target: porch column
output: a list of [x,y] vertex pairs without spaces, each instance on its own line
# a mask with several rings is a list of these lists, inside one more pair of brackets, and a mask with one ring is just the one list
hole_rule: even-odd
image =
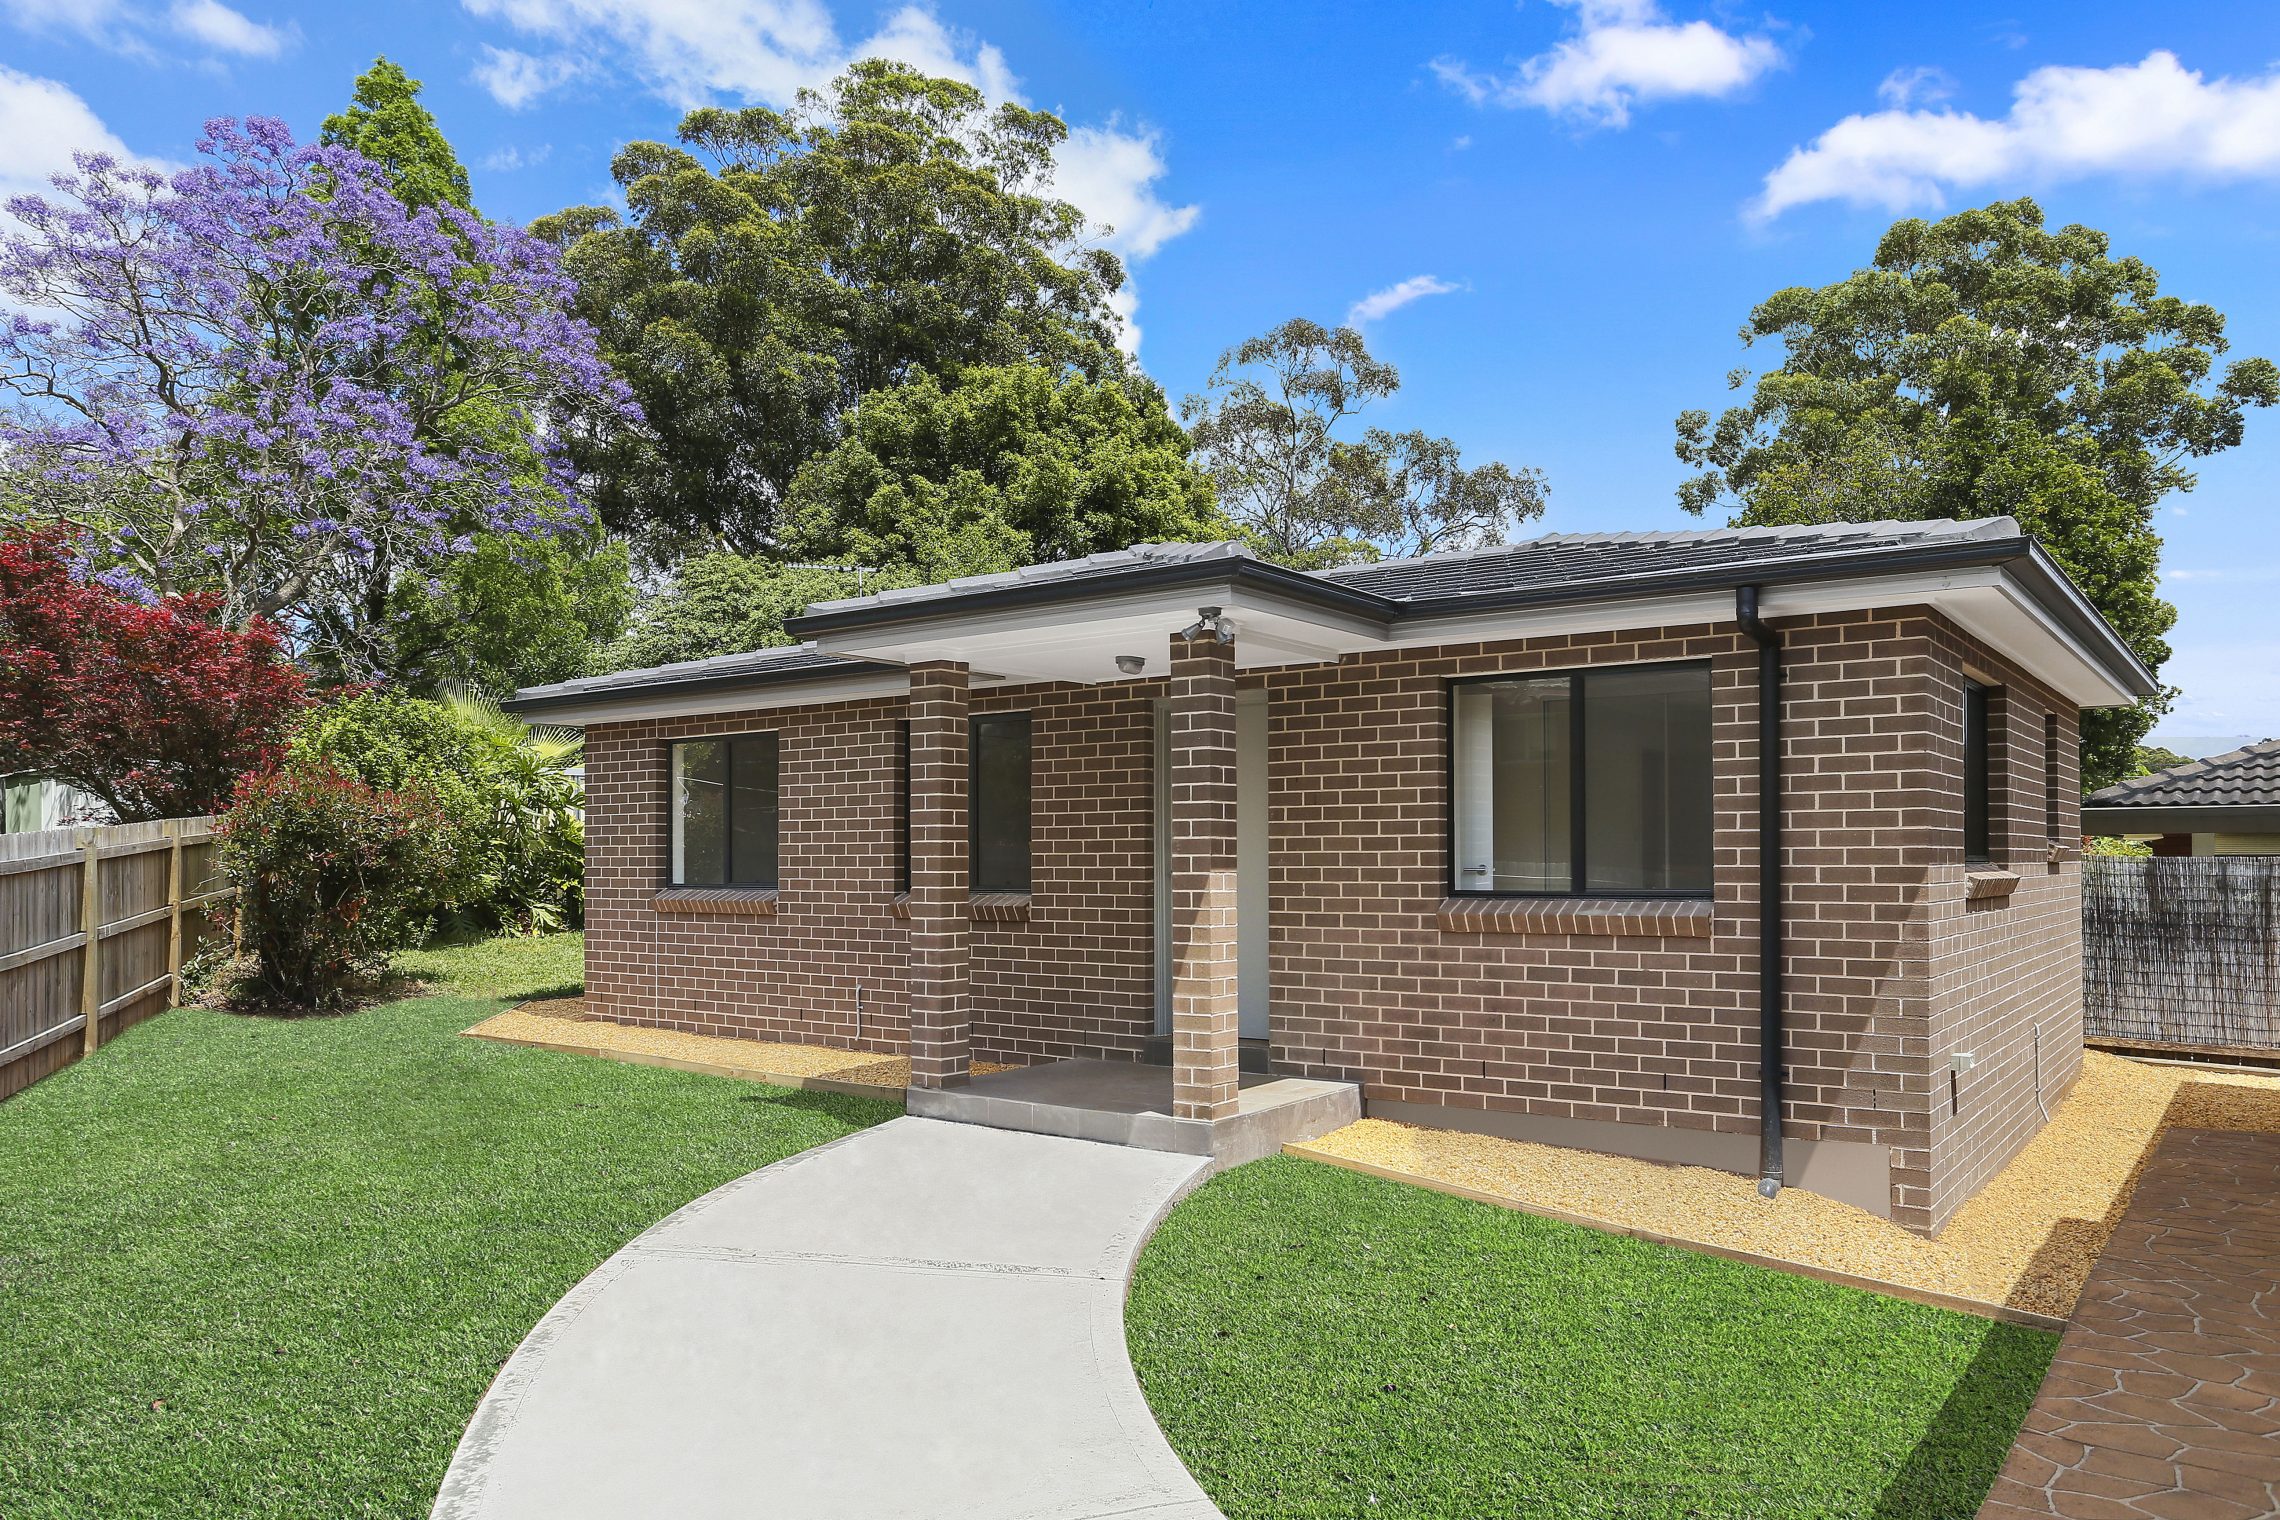
[[1213,1120],[1235,1113],[1238,1084],[1238,979],[1236,851],[1237,741],[1235,650],[1206,631],[1200,638],[1172,638],[1169,699],[1174,1117]]
[[962,662],[925,662],[909,667],[910,807],[909,975],[911,1082],[917,1088],[965,1086],[969,1075],[968,880],[968,667]]

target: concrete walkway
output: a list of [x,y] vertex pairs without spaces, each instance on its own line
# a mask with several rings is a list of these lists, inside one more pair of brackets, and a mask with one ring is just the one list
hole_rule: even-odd
[[1140,1393],[1126,1354],[1121,1307],[1130,1270],[1154,1223],[1208,1168],[1202,1159],[906,1117],[750,1174],[679,1211],[616,1254],[555,1307],[517,1351],[479,1407],[445,1479],[433,1513],[442,1520],[596,1520],[669,1515],[678,1520],[962,1517],[966,1520],[1214,1520],[1215,1510],[1164,1442]]

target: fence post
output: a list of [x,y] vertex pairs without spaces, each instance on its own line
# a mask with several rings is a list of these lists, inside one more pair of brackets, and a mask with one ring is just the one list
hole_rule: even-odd
[[182,910],[184,893],[182,823],[177,820],[168,822],[165,827],[171,841],[167,898],[170,910],[167,970],[169,1007],[179,1005],[181,992],[182,940]]
[[84,1019],[83,1054],[92,1056],[99,1046],[101,1009],[99,948],[102,923],[99,883],[101,831],[92,828],[83,831],[82,840],[84,846],[80,922],[85,936],[82,969],[81,1010]]

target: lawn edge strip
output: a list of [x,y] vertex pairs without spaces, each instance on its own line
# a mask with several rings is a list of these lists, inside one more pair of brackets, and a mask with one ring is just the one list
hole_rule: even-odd
[[1334,1154],[1299,1141],[1284,1144],[1283,1155],[1560,1222],[1800,1276],[2033,1329],[2062,1334],[2068,1325],[2066,1319],[2008,1305],[1926,1289],[1657,1231],[1528,1202],[1465,1185]]
[[480,1025],[461,1031],[463,1036],[496,1043],[726,1078],[774,1086],[901,1102],[905,1101],[905,1091],[902,1087],[856,1082],[824,1076],[805,1076],[713,1062],[708,1062],[561,1040],[542,1040],[484,1031]]

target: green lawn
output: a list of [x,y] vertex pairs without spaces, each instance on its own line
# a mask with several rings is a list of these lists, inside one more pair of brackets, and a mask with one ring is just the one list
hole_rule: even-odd
[[439,992],[335,1018],[280,1020],[176,1009],[0,1107],[0,1517],[424,1516],[462,1428],[497,1368],[551,1303],[616,1247],[684,1202],[755,1167],[894,1115],[890,1105],[505,1047],[456,1035],[508,999],[574,989],[580,976],[575,934],[430,952],[408,960]]
[[1295,1159],[1273,1158],[1222,1174],[1180,1205],[1144,1253],[1127,1313],[1130,1347],[1151,1404],[1175,1449],[1231,1520],[1283,1517],[1653,1517],[1935,1520],[1973,1516],[2049,1363],[2057,1337],[1540,1219]]

